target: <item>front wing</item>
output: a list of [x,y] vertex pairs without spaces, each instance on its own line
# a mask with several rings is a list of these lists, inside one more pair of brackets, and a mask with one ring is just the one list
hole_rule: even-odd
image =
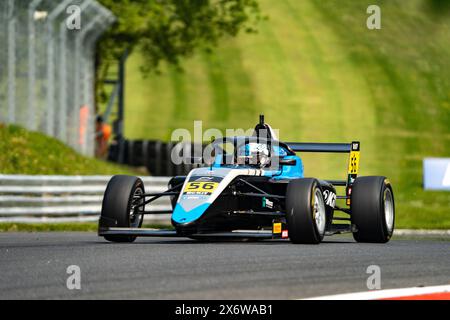
[[[106,228],[99,230],[99,236],[116,235],[121,235],[143,237],[187,237],[184,235],[180,235],[174,230],[169,230],[141,228],[122,228],[112,227],[110,228]],[[217,238],[226,238],[245,239],[249,238],[264,239],[272,239],[281,238],[281,234],[276,234],[269,230],[265,231],[247,231],[243,230],[241,231],[226,232],[222,232],[200,233],[190,234],[189,237],[202,238],[208,238],[212,237]]]
[[[204,238],[240,239],[288,239],[287,225],[275,222],[273,226],[272,230],[238,230],[230,232],[219,232],[197,233],[186,235],[180,235],[174,230],[142,228],[130,228],[106,227],[99,229],[98,236],[116,235],[120,235],[142,237],[181,237]],[[356,230],[353,225],[338,224],[336,226],[334,223],[331,229],[324,234],[328,236],[335,234],[338,234],[355,232]]]

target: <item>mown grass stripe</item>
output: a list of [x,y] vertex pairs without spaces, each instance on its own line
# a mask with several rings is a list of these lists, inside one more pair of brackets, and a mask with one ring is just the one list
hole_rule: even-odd
[[212,109],[214,110],[213,115],[213,121],[218,123],[222,123],[226,122],[229,118],[229,96],[228,83],[225,78],[224,71],[224,67],[222,62],[220,56],[212,53],[203,53],[203,59],[206,65],[208,74],[209,86],[212,92]]

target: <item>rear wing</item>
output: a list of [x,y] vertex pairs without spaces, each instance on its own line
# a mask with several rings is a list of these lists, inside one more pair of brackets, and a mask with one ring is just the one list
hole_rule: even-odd
[[329,153],[349,153],[348,167],[347,174],[347,181],[343,181],[339,180],[335,181],[328,181],[332,184],[338,186],[346,186],[346,201],[347,205],[350,205],[350,201],[352,185],[357,177],[359,167],[360,151],[360,141],[354,141],[350,143],[286,143],[291,150],[295,152],[306,152]]
[[[295,152],[313,152],[336,153],[350,153],[352,146],[352,144],[344,143],[285,143]],[[358,142],[352,142],[355,143],[360,143]]]

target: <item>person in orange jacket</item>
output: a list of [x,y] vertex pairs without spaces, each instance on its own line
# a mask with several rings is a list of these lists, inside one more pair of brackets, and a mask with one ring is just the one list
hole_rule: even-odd
[[111,136],[112,130],[111,126],[109,124],[105,123],[103,117],[99,114],[96,119],[96,131],[95,135],[96,139],[96,151],[95,153],[97,158],[105,158],[107,154],[108,148],[108,142]]

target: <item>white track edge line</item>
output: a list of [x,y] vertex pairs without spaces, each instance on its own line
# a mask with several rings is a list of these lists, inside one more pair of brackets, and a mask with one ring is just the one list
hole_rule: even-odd
[[400,297],[411,297],[419,295],[438,293],[443,293],[450,292],[450,285],[441,285],[439,286],[419,287],[415,287],[395,289],[377,290],[362,292],[351,293],[332,295],[313,297],[314,298],[300,299],[303,300],[367,300],[380,299]]

